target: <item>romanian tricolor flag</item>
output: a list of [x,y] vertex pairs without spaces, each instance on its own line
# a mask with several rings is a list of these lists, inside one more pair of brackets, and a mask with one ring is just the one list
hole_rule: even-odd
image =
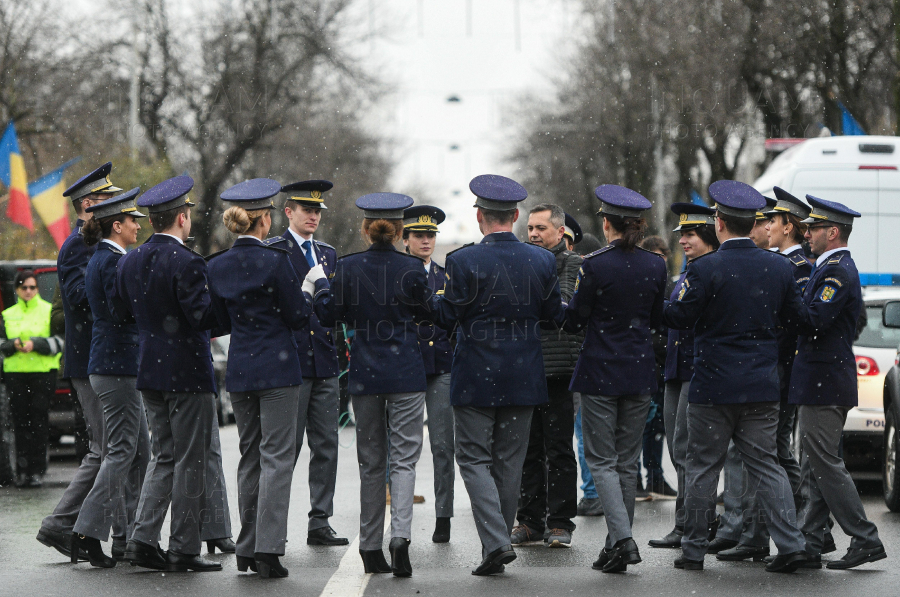
[[65,188],[63,181],[63,175],[66,169],[78,162],[80,158],[76,158],[67,162],[58,168],[28,185],[28,193],[35,208],[57,245],[59,249],[70,233],[69,202],[63,195]]
[[19,148],[14,125],[11,121],[0,139],[0,180],[9,188],[9,196],[6,214],[11,221],[34,231],[31,209],[27,187],[27,178],[23,160]]

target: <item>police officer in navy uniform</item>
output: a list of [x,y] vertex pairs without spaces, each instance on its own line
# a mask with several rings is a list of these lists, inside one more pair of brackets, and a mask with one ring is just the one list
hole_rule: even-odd
[[517,557],[509,541],[516,514],[533,407],[549,402],[539,333],[541,321],[561,325],[563,316],[555,258],[550,251],[519,241],[511,229],[518,216],[517,204],[527,198],[527,191],[513,180],[498,175],[481,175],[471,180],[469,188],[476,197],[477,220],[484,237],[480,243],[465,246],[447,255],[445,293],[437,299],[436,323],[451,331],[457,325],[457,341],[451,371],[451,397],[456,425],[456,459],[470,498],[482,549],[482,561],[472,574],[487,575],[503,572],[505,565]]
[[733,181],[719,181],[710,186],[709,194],[716,203],[716,233],[722,244],[718,251],[689,264],[680,295],[666,305],[664,322],[672,329],[695,329],[694,373],[690,383],[687,413],[689,442],[685,479],[685,534],[681,543],[683,555],[675,561],[675,568],[701,570],[708,543],[708,526],[713,518],[716,487],[730,441],[735,443],[749,476],[749,487],[757,489],[778,554],[765,570],[775,572],[792,572],[807,562],[803,535],[796,526],[793,496],[787,476],[776,457],[776,432],[779,408],[778,367],[778,327],[796,328],[807,316],[787,259],[759,249],[748,236],[753,227],[756,213],[767,205],[763,197],[749,185]]
[[[349,543],[348,538],[338,537],[328,521],[332,514],[337,472],[339,437],[339,367],[332,329],[324,327],[315,314],[311,313],[306,324],[294,333],[304,379],[299,398],[296,451],[298,459],[303,444],[304,432],[308,440],[310,455],[308,478],[311,507],[309,514],[307,545],[345,545]],[[294,268],[302,281],[311,268],[321,265],[327,277],[333,274],[337,259],[335,248],[313,237],[321,220],[322,211],[328,209],[324,202],[324,194],[334,186],[329,180],[307,180],[283,186],[280,191],[287,194],[284,210],[290,225],[282,236],[285,242],[277,245],[288,251]]]
[[[794,277],[802,292],[809,279],[811,265],[805,257],[801,244],[807,226],[800,221],[808,217],[810,210],[802,201],[775,186],[774,191],[777,201],[768,203],[768,210],[761,215],[767,219],[768,249],[788,258]],[[788,403],[791,371],[797,344],[797,332],[781,329],[778,336],[779,362],[780,409],[776,435],[778,461],[787,474],[798,512],[802,504],[800,493],[800,466],[792,451],[796,406]],[[769,554],[769,535],[755,493],[745,486],[742,495],[742,509],[738,519],[743,521],[740,537],[736,546],[718,551],[717,559],[728,561],[738,561],[750,558],[758,559]],[[830,551],[834,551],[833,540],[828,532]],[[758,213],[757,222],[761,219]]]
[[583,232],[580,225],[574,217],[567,213],[565,213],[565,217],[564,238],[567,244],[567,250],[571,251],[575,251],[575,246],[583,240]]
[[[361,486],[360,552],[366,573],[392,573],[402,577],[411,576],[412,569],[408,554],[411,532],[415,467],[421,452],[427,383],[417,335],[417,321],[429,320],[431,311],[431,293],[421,259],[398,251],[393,244],[402,238],[403,212],[414,203],[409,196],[392,193],[374,193],[358,198],[355,204],[365,213],[361,233],[371,244],[366,251],[345,256],[339,259],[330,285],[321,264],[311,269],[304,280],[304,290],[315,297],[317,314],[326,327],[342,321],[354,332],[349,372],[349,388],[356,417],[356,434]],[[384,489],[385,471],[390,460],[391,503],[391,565],[387,566],[382,549],[386,495]]]
[[[138,206],[148,208],[154,233],[145,243],[124,257],[118,265],[117,292],[129,307],[139,330],[140,353],[137,387],[142,392],[152,433],[153,457],[143,486],[134,528],[126,549],[125,559],[137,566],[174,571],[201,571],[222,570],[221,563],[200,557],[202,523],[208,503],[206,496],[208,463],[216,430],[215,383],[209,344],[210,330],[218,325],[210,305],[206,261],[184,245],[191,229],[190,201],[187,195],[193,187],[193,179],[184,175],[164,181],[144,193],[137,202]],[[166,511],[171,503],[171,527],[168,550],[163,558],[157,544]]]
[[[452,349],[447,332],[429,321],[419,323],[418,337],[427,379],[426,406],[430,445],[433,459],[436,524],[432,539],[436,543],[449,543],[453,508],[455,476],[454,457],[454,424],[453,411],[450,401],[450,373],[452,361]],[[443,293],[446,280],[445,269],[432,260],[439,226],[445,219],[445,213],[437,207],[426,205],[416,205],[404,211],[403,241],[408,253],[423,260],[429,287],[435,293]]]
[[138,218],[147,217],[135,207],[135,198],[141,190],[136,188],[86,208],[94,216],[85,223],[82,231],[85,244],[98,247],[88,264],[85,277],[86,292],[93,316],[93,336],[88,370],[92,387],[98,395],[103,406],[108,439],[108,452],[102,462],[94,485],[84,502],[74,527],[74,542],[80,544],[94,566],[113,567],[117,560],[103,556],[99,541],[108,541],[111,526],[117,521],[124,522],[128,531],[132,531],[138,499],[150,456],[150,439],[142,398],[136,387],[138,360],[138,332],[134,320],[116,292],[117,265],[128,246],[135,243],[140,229]]
[[[686,416],[690,383],[694,369],[694,329],[682,330],[668,329],[665,366],[664,423],[669,455],[676,470],[677,482],[676,515],[675,526],[671,532],[662,538],[651,540],[649,546],[659,548],[680,548],[684,530],[685,467],[687,458],[688,432]],[[679,217],[679,225],[672,231],[680,233],[679,243],[683,249],[687,262],[674,287],[668,300],[676,300],[683,288],[688,264],[718,249],[719,241],[715,234],[715,210],[692,203],[674,203],[669,209]]]
[[[93,322],[85,287],[85,274],[88,263],[96,250],[96,246],[88,247],[82,238],[82,226],[93,216],[84,210],[92,205],[109,198],[121,189],[110,182],[111,161],[79,179],[62,194],[70,198],[78,216],[75,228],[60,248],[57,264],[57,271],[65,316],[64,378],[69,379],[83,410],[89,441],[89,451],[84,457],[53,513],[43,519],[37,540],[69,557],[73,529],[83,502],[93,486],[107,447],[105,422],[100,399],[91,387],[88,371]],[[124,524],[116,522],[113,527],[113,553],[118,556],[124,548],[126,530]]]
[[652,395],[657,389],[656,363],[650,331],[661,324],[667,274],[665,262],[659,255],[637,246],[647,226],[642,214],[653,205],[636,191],[615,185],[601,185],[595,189],[595,195],[600,200],[604,234],[609,242],[607,246],[585,257],[576,282],[575,293],[566,308],[566,330],[573,333],[586,328],[585,339],[570,385],[571,391],[582,393],[582,419],[585,455],[603,505],[608,529],[605,545],[592,568],[605,572],[624,572],[628,566],[642,561],[631,531],[643,433]]
[[841,436],[848,411],[859,403],[855,359],[852,349],[859,313],[863,307],[859,274],[846,245],[855,220],[860,214],[842,204],[805,195],[813,210],[803,222],[808,226],[806,237],[817,260],[802,298],[809,309],[809,322],[801,331],[791,377],[790,403],[798,406],[798,429],[803,453],[802,474],[808,502],[800,516],[807,550],[813,560],[820,563],[829,510],[844,532],[851,537],[849,549],[841,559],[828,562],[828,569],[847,569],[885,558],[886,554],[874,523],[868,520],[857,491],[840,454]]
[[229,231],[239,235],[232,248],[209,259],[209,280],[213,307],[223,332],[231,332],[226,379],[226,388],[232,400],[240,441],[241,460],[238,468],[240,517],[242,524],[237,543],[237,566],[239,571],[254,570],[263,578],[283,578],[289,571],[278,561],[285,551],[292,475],[296,452],[298,403],[303,376],[293,332],[306,326],[310,307],[303,295],[301,281],[293,267],[285,243],[267,244],[263,242],[271,227],[271,210],[275,208],[273,198],[282,190],[279,182],[261,177],[240,183],[222,193],[221,197],[229,206],[222,218]]

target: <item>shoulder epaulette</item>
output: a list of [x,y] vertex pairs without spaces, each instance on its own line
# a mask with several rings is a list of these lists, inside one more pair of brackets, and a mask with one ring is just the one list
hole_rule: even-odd
[[586,260],[609,251],[615,248],[615,245],[610,244],[598,250],[584,256],[585,261]]
[[314,241],[317,245],[336,251],[335,247],[334,247],[327,243],[317,240]]
[[447,256],[448,257],[456,252],[471,246],[475,245],[474,241],[473,243],[468,243],[448,253]]
[[661,254],[654,251],[651,251],[639,245],[636,245],[636,248],[648,253],[650,253],[657,256],[661,258],[664,258]]
[[231,249],[227,248],[216,252],[204,257],[204,260],[208,262],[217,257],[225,253]]
[[805,265],[809,266],[810,264],[802,254],[798,253],[790,256],[789,259],[793,264],[799,267]]
[[839,264],[843,258],[846,254],[846,252],[840,252],[840,253],[833,257],[827,260],[827,264]]
[[268,238],[262,241],[265,246],[271,246],[276,245],[280,243],[286,243],[287,239],[282,236],[278,236],[274,237]]

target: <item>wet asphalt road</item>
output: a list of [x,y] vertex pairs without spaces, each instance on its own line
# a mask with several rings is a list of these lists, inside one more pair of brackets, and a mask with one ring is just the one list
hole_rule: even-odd
[[[56,552],[39,544],[34,538],[43,516],[52,510],[74,468],[73,461],[54,461],[44,487],[37,490],[0,489],[0,596],[76,596],[99,595],[215,597],[238,594],[272,596],[365,595],[378,597],[428,595],[452,597],[464,596],[559,597],[570,595],[647,595],[724,596],[783,595],[819,597],[829,595],[877,597],[900,595],[900,515],[889,514],[879,494],[880,486],[869,483],[862,487],[867,514],[876,522],[890,558],[851,572],[801,571],[790,576],[765,573],[761,564],[718,562],[710,555],[703,572],[683,572],[671,568],[678,551],[650,549],[645,542],[668,531],[673,523],[674,501],[651,501],[637,504],[634,534],[644,561],[625,574],[607,575],[590,569],[606,531],[603,518],[579,518],[572,549],[550,549],[538,545],[518,548],[519,557],[503,575],[486,578],[474,577],[469,573],[479,562],[480,552],[469,503],[462,481],[457,477],[452,541],[439,546],[429,541],[434,525],[431,456],[426,443],[418,469],[417,492],[427,497],[425,504],[415,506],[411,552],[414,577],[400,580],[389,575],[363,575],[355,547],[309,547],[305,543],[308,496],[305,466],[295,474],[287,553],[283,561],[290,571],[290,578],[268,581],[237,572],[231,555],[213,555],[224,564],[222,573],[161,573],[120,565],[112,570],[93,569],[86,563],[71,566]],[[343,430],[336,503],[332,525],[340,535],[354,539],[358,531],[358,481],[353,430]],[[235,469],[238,459],[236,428],[232,425],[221,429],[229,496],[237,533]],[[836,529],[835,535],[841,556],[850,540]],[[299,463],[308,462],[308,452],[305,447]]]

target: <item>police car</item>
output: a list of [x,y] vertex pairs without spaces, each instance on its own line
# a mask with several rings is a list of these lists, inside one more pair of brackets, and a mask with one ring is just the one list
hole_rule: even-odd
[[[886,372],[883,388],[883,398],[884,422],[882,472],[884,500],[891,511],[900,512],[900,464],[900,416],[900,343],[898,343],[893,364]],[[884,329],[889,331],[896,337],[900,336],[900,300],[884,301],[881,323]]]

